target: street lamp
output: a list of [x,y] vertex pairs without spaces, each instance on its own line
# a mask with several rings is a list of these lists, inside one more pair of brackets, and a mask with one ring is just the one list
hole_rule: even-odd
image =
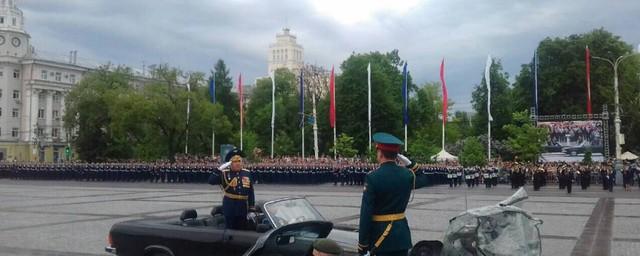
[[591,57],[595,59],[604,61],[608,63],[613,67],[614,75],[614,89],[615,97],[614,101],[615,105],[615,115],[614,119],[616,148],[615,155],[616,159],[619,159],[621,154],[621,142],[622,136],[620,133],[621,121],[620,117],[619,100],[618,77],[618,67],[621,62],[628,57],[635,55],[637,52],[635,53],[631,53],[620,56],[614,61],[601,57],[593,56]]

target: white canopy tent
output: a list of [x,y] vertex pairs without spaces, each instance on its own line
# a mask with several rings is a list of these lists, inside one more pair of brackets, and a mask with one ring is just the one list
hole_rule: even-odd
[[442,161],[447,161],[458,160],[458,157],[452,155],[443,149],[438,153],[437,154],[432,156],[431,159],[435,161],[441,162]]
[[622,160],[634,160],[638,159],[638,156],[628,151],[624,153],[620,156],[621,161]]

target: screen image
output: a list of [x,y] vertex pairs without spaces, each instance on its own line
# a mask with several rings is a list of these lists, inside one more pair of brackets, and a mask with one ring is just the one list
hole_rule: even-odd
[[586,152],[592,152],[592,161],[603,161],[603,128],[602,121],[597,121],[591,120],[589,121],[562,121],[538,122],[538,127],[547,129],[548,133],[548,137],[543,149],[542,160],[547,162],[556,161],[560,161],[573,162],[582,161]]

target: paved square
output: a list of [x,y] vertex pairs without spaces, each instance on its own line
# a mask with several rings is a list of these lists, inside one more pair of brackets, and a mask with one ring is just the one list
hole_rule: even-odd
[[[208,214],[213,204],[220,204],[221,196],[218,188],[203,184],[165,184],[33,181],[0,180],[0,255],[107,255],[103,250],[107,233],[113,223],[133,219],[172,216],[178,216],[182,209],[195,208],[200,215]],[[624,192],[619,188],[612,194],[594,187],[586,191],[578,190],[569,195],[553,186],[537,191],[528,190],[530,197],[522,206],[544,221],[541,230],[543,242],[543,255],[578,255],[579,249],[608,248],[609,255],[636,255],[640,247],[640,191],[636,188],[631,192]],[[438,186],[416,190],[407,213],[414,243],[420,240],[441,240],[446,229],[449,219],[469,208],[495,204],[515,192],[505,185],[490,189],[480,187],[472,189]],[[306,186],[282,186],[257,184],[256,200],[266,200],[288,196],[306,196],[325,217],[340,225],[358,226],[362,187],[324,185]],[[604,232],[601,226],[608,226],[611,232]]]

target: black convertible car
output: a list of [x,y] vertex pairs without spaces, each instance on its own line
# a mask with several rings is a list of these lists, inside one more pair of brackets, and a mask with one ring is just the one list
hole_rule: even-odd
[[223,255],[244,255],[248,256],[261,255],[280,255],[284,256],[293,255],[311,255],[312,244],[316,239],[328,237],[339,243],[345,251],[345,255],[357,255],[357,233],[352,230],[334,227],[332,223],[326,220],[305,198],[297,197],[289,197],[263,202],[257,202],[255,211],[250,213],[249,227],[245,230],[233,230],[225,228],[224,219],[220,206],[215,206],[209,216],[198,217],[196,210],[184,210],[179,218],[149,219],[127,221],[119,223],[113,225],[109,233],[106,251],[121,256],[131,256],[138,255],[142,256]]

